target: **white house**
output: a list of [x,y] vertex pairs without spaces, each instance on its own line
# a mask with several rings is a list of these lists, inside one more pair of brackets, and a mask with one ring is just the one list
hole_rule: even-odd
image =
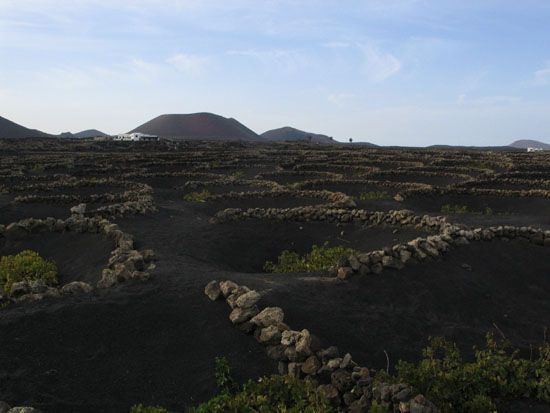
[[528,147],[527,150],[527,152],[536,152],[543,151],[543,148],[537,147]]
[[114,140],[121,141],[156,141],[159,139],[158,136],[136,132],[134,133],[124,134],[120,134],[114,137]]

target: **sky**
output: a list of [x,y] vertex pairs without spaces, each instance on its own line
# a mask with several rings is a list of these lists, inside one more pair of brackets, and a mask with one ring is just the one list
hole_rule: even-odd
[[424,146],[434,144],[469,145],[505,145],[517,139],[550,139],[550,0],[101,0],[0,0],[0,115],[30,128],[56,133],[94,128],[113,134],[127,131],[163,113],[211,112],[235,118],[258,133],[287,125],[311,132],[323,133],[340,140],[368,141],[382,145]]

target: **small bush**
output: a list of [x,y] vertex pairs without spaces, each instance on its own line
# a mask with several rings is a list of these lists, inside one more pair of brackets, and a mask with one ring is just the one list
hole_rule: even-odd
[[313,245],[311,252],[303,256],[287,250],[283,251],[278,258],[277,263],[269,261],[265,263],[264,267],[265,271],[281,273],[308,272],[325,271],[331,271],[337,265],[339,260],[357,253],[354,249],[341,246],[331,247],[326,243],[322,246]]
[[54,285],[58,282],[57,278],[58,272],[55,262],[44,260],[37,252],[30,250],[24,250],[16,255],[4,256],[0,258],[0,287],[3,287],[6,292],[10,292],[13,283],[24,281],[42,280],[49,285]]
[[133,406],[132,406],[130,410],[130,413],[170,413],[168,410],[162,407],[156,406],[145,406],[141,404]]
[[490,207],[486,207],[481,211],[472,210],[472,209],[465,205],[456,205],[446,204],[441,207],[441,213],[448,214],[465,214],[469,213],[470,214],[493,215],[493,211]]
[[207,200],[211,195],[211,194],[208,190],[204,190],[202,191],[194,192],[184,195],[183,199],[188,202],[203,203],[207,201]]
[[236,181],[240,180],[244,178],[245,174],[243,171],[237,171],[228,176],[230,177],[229,178]]
[[217,386],[221,392],[228,392],[232,390],[234,386],[234,382],[230,365],[225,357],[215,357],[215,378]]
[[362,201],[373,200],[389,199],[391,197],[390,196],[387,192],[383,191],[370,191],[368,192],[364,192],[360,193],[359,199]]
[[429,345],[423,352],[423,358],[418,364],[399,361],[395,380],[411,384],[430,399],[443,412],[464,413],[496,411],[495,399],[517,399],[527,397],[550,403],[550,344],[546,343],[540,348],[538,358],[531,360],[518,358],[518,350],[512,349],[508,343],[497,344],[492,335],[487,335],[485,349],[476,349],[474,362],[464,362],[456,345],[442,338],[430,338]]
[[253,413],[257,412],[274,413],[330,413],[334,412],[326,398],[317,392],[314,383],[286,376],[275,375],[262,378],[257,381],[249,381],[236,393],[225,392],[190,410],[190,413]]

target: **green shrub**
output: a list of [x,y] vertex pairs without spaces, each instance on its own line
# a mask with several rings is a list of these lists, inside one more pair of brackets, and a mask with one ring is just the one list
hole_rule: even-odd
[[333,247],[329,247],[327,242],[322,246],[313,245],[311,252],[301,257],[298,253],[286,250],[281,253],[276,263],[269,261],[265,263],[264,267],[265,271],[281,273],[328,271],[334,269],[340,259],[344,258],[357,253],[354,249],[347,247],[339,246]]
[[442,338],[430,338],[428,347],[423,350],[423,359],[416,364],[402,361],[398,363],[395,380],[409,383],[424,394],[444,412],[463,413],[496,411],[495,399],[515,399],[527,397],[550,403],[550,344],[546,343],[539,350],[539,358],[532,360],[518,358],[518,350],[512,349],[508,343],[498,344],[491,334],[487,335],[485,349],[476,349],[474,362],[464,362],[456,345]]
[[370,191],[368,192],[364,192],[360,193],[359,198],[362,201],[372,200],[389,199],[390,195],[385,191]]
[[13,283],[24,281],[42,280],[49,285],[54,285],[58,282],[57,277],[58,271],[55,262],[44,260],[37,252],[30,250],[24,250],[16,255],[4,256],[0,258],[0,287],[3,287],[6,292],[10,292]]
[[240,180],[244,178],[245,174],[243,171],[236,171],[230,175],[229,176],[230,179],[235,180]]
[[225,357],[215,357],[215,378],[217,386],[221,392],[228,392],[232,390],[234,386],[234,382],[230,365]]
[[207,200],[211,195],[211,194],[208,190],[204,190],[202,191],[194,192],[184,195],[183,199],[188,202],[203,203],[207,201]]
[[441,213],[448,214],[474,214],[489,215],[493,215],[494,211],[490,207],[486,207],[481,211],[477,211],[472,209],[465,205],[446,204],[441,207]]
[[316,391],[316,387],[313,383],[288,376],[274,375],[262,378],[257,381],[249,381],[236,393],[225,392],[190,410],[190,413],[254,413],[258,412],[267,413],[330,413],[334,412],[326,398]]
[[130,413],[170,413],[168,410],[162,407],[156,406],[145,406],[141,404],[137,405],[131,406]]

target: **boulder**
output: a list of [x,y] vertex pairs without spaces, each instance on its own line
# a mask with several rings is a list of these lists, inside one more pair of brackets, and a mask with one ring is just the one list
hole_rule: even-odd
[[326,385],[322,385],[318,386],[317,391],[325,396],[333,406],[337,406],[341,403],[340,402],[339,392],[337,388],[331,384],[324,384]]
[[81,204],[74,206],[71,208],[70,209],[71,214],[82,215],[84,215],[86,212],[87,206],[85,203],[81,203]]
[[31,291],[29,285],[26,281],[22,281],[20,282],[16,282],[11,285],[10,296],[14,298],[17,298],[30,293]]
[[316,356],[312,355],[307,358],[304,362],[301,367],[303,373],[307,375],[313,375],[317,373],[321,366],[321,362],[319,360]]
[[232,281],[228,280],[226,281],[222,281],[220,284],[220,288],[223,295],[226,299],[229,295],[233,293],[233,291],[237,290],[238,286],[237,284]]
[[350,389],[353,384],[353,381],[351,377],[351,373],[346,370],[342,369],[338,369],[332,373],[331,378],[331,382],[333,386],[337,388],[339,392],[343,393]]
[[266,307],[258,314],[252,318],[251,322],[255,324],[260,327],[267,327],[271,325],[276,325],[283,322],[284,317],[284,313],[282,309],[278,307]]
[[[257,307],[245,308],[239,308],[237,307],[230,313],[229,318],[233,324],[238,324],[243,323],[251,319],[257,315],[259,311]],[[251,320],[252,324],[257,324],[252,321]]]
[[258,339],[259,342],[265,344],[279,344],[281,341],[281,333],[276,325],[272,325],[261,329]]
[[350,278],[353,274],[354,271],[353,271],[352,267],[339,267],[337,271],[337,277],[342,280],[346,280]]
[[296,352],[301,355],[308,356],[312,353],[311,348],[311,336],[308,330],[307,329],[303,329],[297,341],[296,342]]
[[239,296],[236,301],[236,306],[242,308],[248,308],[253,306],[256,305],[259,300],[260,300],[261,296],[257,291],[251,290]]
[[92,292],[94,288],[89,284],[84,282],[78,281],[74,281],[64,285],[61,289],[61,293],[65,295],[79,294],[83,293],[87,293]]
[[220,284],[218,281],[214,280],[207,284],[203,292],[207,295],[210,300],[214,301],[218,299],[222,293],[220,288]]

